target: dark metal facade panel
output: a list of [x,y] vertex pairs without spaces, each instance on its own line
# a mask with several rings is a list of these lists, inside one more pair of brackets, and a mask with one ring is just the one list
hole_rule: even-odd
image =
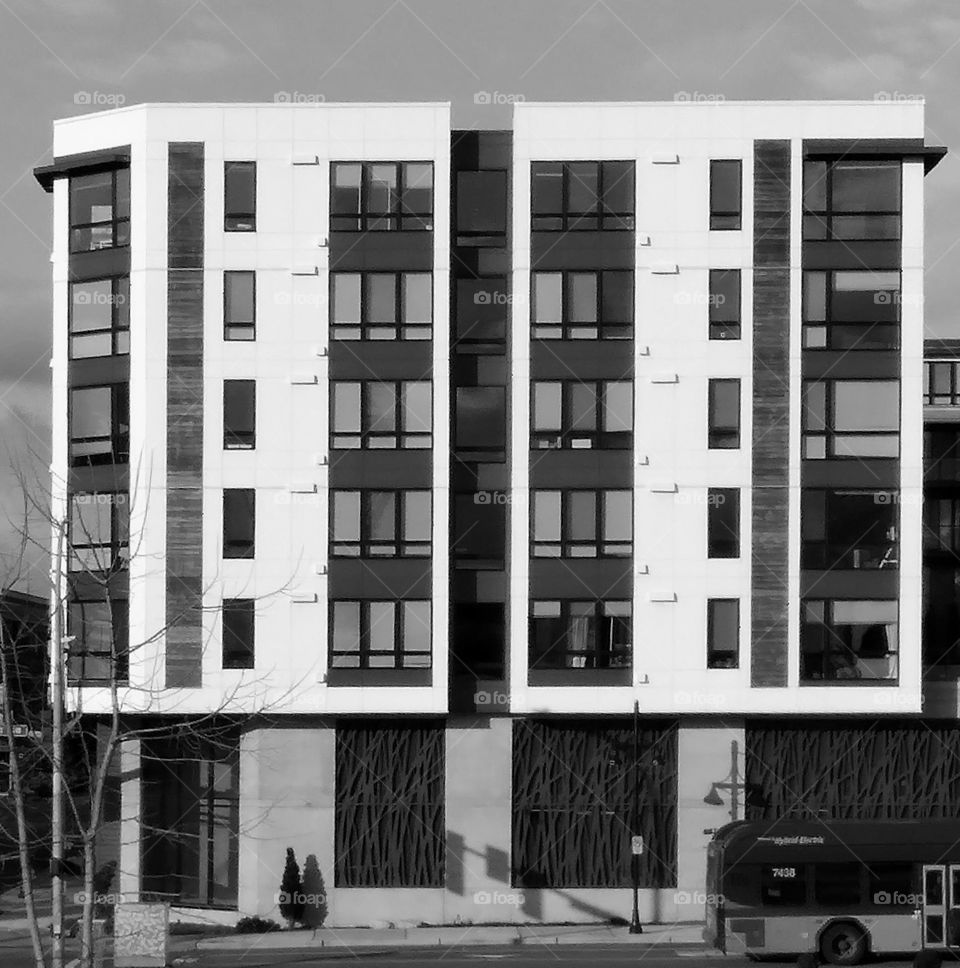
[[429,341],[348,341],[332,340],[329,347],[330,371],[336,380],[431,380],[433,368],[433,343]]
[[751,685],[755,687],[786,687],[788,659],[789,464],[791,450],[789,426],[790,244],[790,141],[756,141],[754,146],[753,343],[753,427],[751,605]]
[[583,559],[533,558],[530,563],[530,599],[562,599],[601,600],[632,599],[633,587],[632,558]]
[[600,267],[610,270],[614,269],[633,270],[636,262],[635,245],[635,234],[632,230],[618,231],[605,231],[533,232],[531,236],[531,268],[535,270],[592,269]]
[[633,450],[602,450],[546,449],[530,451],[530,474],[529,487],[534,488],[555,488],[559,486],[566,488],[633,488]]
[[329,243],[329,270],[335,271],[392,270],[396,271],[409,270],[432,271],[434,264],[434,233],[430,231],[375,231],[361,232],[337,231],[330,234]]
[[633,365],[632,342],[627,340],[549,340],[531,342],[531,380],[569,379],[574,375],[579,379],[629,380],[633,378]]
[[380,558],[376,559],[330,559],[328,586],[330,599],[382,600],[386,599],[407,600],[432,599],[432,567],[430,558]]
[[202,686],[202,555],[203,513],[202,505],[203,385],[203,279],[204,147],[202,143],[170,143],[168,157],[167,414],[166,686],[193,688]]

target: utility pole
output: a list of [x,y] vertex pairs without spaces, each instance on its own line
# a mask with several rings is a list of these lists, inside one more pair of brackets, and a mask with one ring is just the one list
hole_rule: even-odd
[[[634,701],[633,729],[632,797],[632,831],[634,838],[639,835],[639,700]],[[640,922],[638,894],[639,890],[639,855],[631,844],[632,913],[629,934],[642,934],[643,930]]]
[[63,734],[64,683],[63,574],[63,563],[66,520],[57,523],[57,546],[54,569],[51,609],[51,693],[52,715],[52,812],[51,825],[52,843],[50,867],[51,881],[52,937],[52,968],[63,968],[64,941],[63,934],[63,866],[64,844],[63,817]]

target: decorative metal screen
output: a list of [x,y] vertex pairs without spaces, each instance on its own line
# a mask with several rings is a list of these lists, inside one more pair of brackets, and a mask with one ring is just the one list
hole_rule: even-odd
[[927,819],[956,816],[960,806],[960,726],[948,723],[878,720],[848,725],[841,723],[826,724],[748,725],[746,735],[747,818],[770,819],[786,815],[813,817],[868,819]]
[[631,883],[630,837],[634,832],[643,835],[645,850],[639,861],[639,883],[643,888],[676,886],[677,732],[675,723],[642,721],[637,775],[638,829],[633,831],[633,728],[631,719],[559,721],[517,719],[513,729],[512,876],[513,886],[562,888],[583,887],[628,887]]
[[339,887],[441,887],[444,881],[444,782],[445,744],[443,723],[400,724],[383,721],[338,725],[336,739],[335,885]]

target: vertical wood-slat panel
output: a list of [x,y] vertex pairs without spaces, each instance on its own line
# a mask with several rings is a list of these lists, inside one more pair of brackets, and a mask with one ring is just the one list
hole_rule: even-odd
[[166,687],[200,687],[202,683],[202,524],[203,364],[203,272],[204,150],[203,143],[171,143],[168,150],[167,415],[166,634]]
[[755,687],[784,687],[788,682],[788,619],[790,403],[789,382],[790,291],[790,141],[755,141],[754,158],[753,404],[751,598],[752,629],[751,685]]

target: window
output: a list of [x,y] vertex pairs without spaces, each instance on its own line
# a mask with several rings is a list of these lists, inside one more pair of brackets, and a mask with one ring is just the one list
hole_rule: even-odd
[[253,669],[255,654],[254,648],[255,604],[253,599],[224,599],[222,607],[222,669]]
[[71,684],[96,685],[107,685],[114,679],[118,682],[127,682],[129,674],[128,617],[128,601],[112,599],[91,601],[73,601],[68,604],[68,633],[72,638],[67,659],[68,678]]
[[432,331],[432,274],[419,272],[372,272],[368,273],[331,273],[331,336],[336,339],[351,340],[430,340]]
[[897,569],[897,522],[898,492],[873,490],[830,490],[805,488],[802,493],[802,568],[822,570],[843,569]]
[[256,333],[256,294],[255,271],[225,271],[224,276],[224,340],[254,340]]
[[809,160],[804,163],[804,205],[803,234],[805,240],[864,240],[900,238],[901,186],[901,164],[899,160]]
[[925,374],[924,403],[931,405],[941,405],[955,406],[960,404],[960,363],[952,361],[938,361],[925,362]]
[[70,553],[68,566],[70,571],[109,572],[125,568],[127,563],[129,538],[129,502],[127,493],[96,492],[74,493],[70,498],[69,543]]
[[253,558],[255,547],[255,490],[251,488],[224,489],[223,496],[223,558]]
[[427,601],[350,601],[339,600],[331,602],[330,668],[385,668],[389,669],[410,668],[429,669],[431,665],[431,603]]
[[69,204],[70,224],[70,252],[80,252],[129,245],[130,205],[130,184],[129,167],[70,177],[70,200]]
[[709,272],[709,338],[713,340],[741,338],[741,271],[737,269],[714,269]]
[[740,558],[740,490],[733,488],[709,488],[707,498],[707,522],[708,558]]
[[731,160],[710,160],[710,230],[741,230],[742,196],[742,162],[739,158]]
[[861,902],[861,873],[865,868],[858,862],[825,863],[819,862],[813,866],[814,879],[814,900],[817,905],[834,908],[850,908],[858,906]]
[[71,283],[69,309],[70,359],[124,355],[129,353],[129,277],[125,276]]
[[739,667],[740,609],[739,599],[707,599],[707,669],[735,669]]
[[586,161],[554,162],[534,162],[531,169],[532,183],[532,230],[537,231],[600,230],[630,230],[634,228],[634,194],[635,166],[633,161]]
[[899,271],[844,270],[840,271],[807,271],[803,273],[803,344],[805,349],[863,350],[896,349],[899,345],[899,329],[901,298],[901,277]]
[[227,161],[224,167],[224,230],[228,232],[251,232],[256,230],[256,161]]
[[708,448],[713,449],[736,449],[740,447],[740,379],[710,379],[708,383]]
[[632,383],[628,381],[537,381],[532,384],[532,449],[569,448],[629,449],[632,445],[633,411]]
[[481,170],[477,171],[458,171],[457,176],[456,209],[456,232],[458,236],[480,236],[505,234],[507,222],[507,172],[502,170]]
[[224,449],[230,450],[245,449],[254,449],[256,441],[256,380],[225,380],[223,385],[224,415]]
[[75,388],[70,391],[70,457],[72,466],[126,463],[129,459],[129,439],[128,388],[126,384]]
[[629,556],[632,552],[632,492],[628,490],[533,490],[532,495],[532,556],[537,557],[585,558]]
[[456,337],[458,343],[504,342],[510,306],[509,290],[506,278],[501,275],[476,279],[460,279],[456,281]]
[[806,865],[795,865],[762,866],[760,871],[761,899],[761,906],[801,907],[805,904],[806,890]]
[[923,549],[960,555],[960,498],[925,495],[923,504],[924,514]]
[[869,879],[868,903],[880,905],[889,910],[890,906],[912,908],[916,906],[911,899],[916,893],[913,874],[913,865],[910,861],[871,862],[866,866]]
[[898,603],[894,600],[808,600],[801,602],[801,681],[838,680],[896,680],[898,676]]
[[627,601],[564,601],[532,601],[529,633],[530,667],[541,669],[572,669],[629,668],[631,663],[631,603]]
[[634,314],[633,299],[633,273],[626,271],[571,271],[567,272],[533,272],[532,277],[532,337],[542,339],[628,339],[632,338]]
[[461,386],[456,388],[455,448],[461,451],[503,452],[506,445],[506,392],[503,386]]
[[419,449],[432,447],[432,414],[431,385],[429,381],[382,382],[378,381],[352,382],[331,382],[332,418],[332,448],[337,449],[369,448],[374,449]]
[[331,165],[331,231],[433,230],[433,164],[429,162],[336,162]]
[[806,382],[804,388],[803,427],[803,456],[808,459],[841,458],[896,458],[899,452],[899,423],[900,419],[899,382],[894,380],[827,380]]
[[331,554],[335,557],[429,557],[431,553],[432,507],[430,490],[381,491],[377,490],[333,490],[331,494]]

